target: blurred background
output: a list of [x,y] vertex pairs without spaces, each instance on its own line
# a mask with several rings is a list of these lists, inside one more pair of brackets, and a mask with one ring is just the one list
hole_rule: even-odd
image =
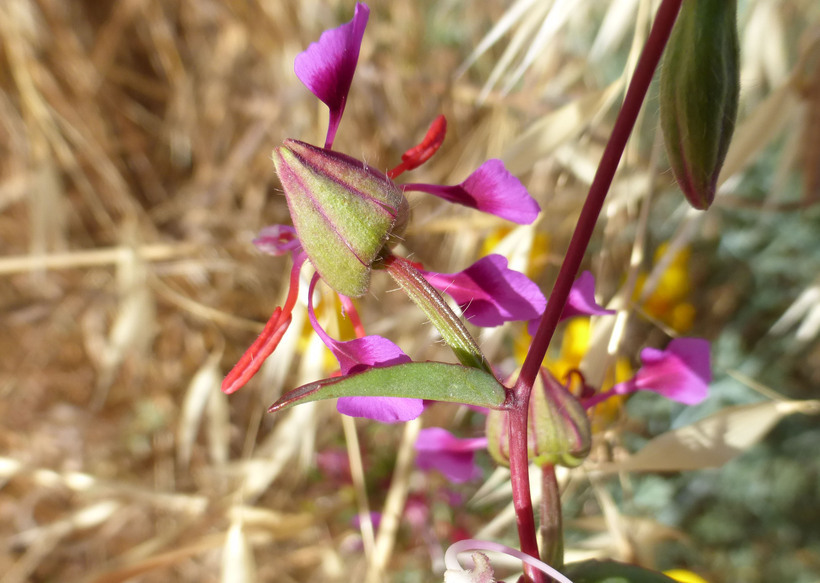
[[[290,221],[269,153],[287,137],[322,144],[328,114],[293,74],[293,59],[324,31],[351,19],[354,2],[262,0],[3,0],[0,7],[0,536],[0,582],[358,581],[368,568],[355,518],[357,490],[367,492],[372,510],[381,509],[401,439],[401,427],[357,423],[365,478],[351,477],[341,421],[331,402],[302,406],[274,417],[264,412],[282,391],[327,375],[334,365],[297,306],[290,332],[257,379],[228,399],[218,384],[284,298],[290,264],[257,251],[251,241],[263,226]],[[739,124],[714,207],[706,213],[690,212],[672,179],[660,140],[654,89],[629,146],[587,259],[603,305],[624,298],[620,332],[611,323],[585,322],[566,329],[548,358],[556,368],[577,366],[601,382],[611,373],[606,348],[614,342],[627,370],[643,345],[661,346],[677,334],[710,338],[716,379],[709,400],[690,409],[644,394],[596,413],[596,448],[586,465],[565,477],[567,545],[572,557],[609,556],[663,569],[687,568],[711,582],[820,582],[820,428],[814,415],[773,416],[766,438],[740,438],[737,455],[722,467],[659,474],[617,471],[617,461],[652,438],[731,406],[817,398],[820,373],[820,9],[815,0],[739,0],[743,82]],[[387,1],[375,0],[336,148],[382,169],[392,168],[440,112],[448,116],[448,137],[436,157],[412,175],[412,182],[460,183],[485,159],[498,156],[526,184],[544,211],[536,225],[523,227],[411,194],[414,218],[400,251],[440,272],[461,270],[483,253],[501,252],[549,291],[657,4],[650,0]],[[409,498],[384,581],[440,581],[441,554],[449,543],[493,525],[489,536],[515,545],[514,524],[503,516],[510,497],[485,454],[478,454],[490,483],[449,484],[438,474],[408,473]],[[452,360],[411,306],[377,273],[370,293],[357,304],[369,333],[387,335],[416,359]],[[521,325],[481,333],[488,356],[512,372],[526,342]],[[438,405],[423,417],[466,437],[482,433],[481,416]]]

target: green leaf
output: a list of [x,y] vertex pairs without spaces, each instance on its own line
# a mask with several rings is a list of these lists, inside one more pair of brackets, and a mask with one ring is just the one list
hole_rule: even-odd
[[417,398],[495,408],[501,407],[505,400],[505,389],[491,374],[474,368],[438,362],[414,362],[387,367],[375,368],[341,377],[325,379],[299,387],[285,394],[269,408],[270,413],[283,410],[300,403],[346,396],[371,396]]
[[633,565],[611,561],[590,560],[566,565],[564,572],[575,583],[676,583],[673,579],[659,572],[649,570]]

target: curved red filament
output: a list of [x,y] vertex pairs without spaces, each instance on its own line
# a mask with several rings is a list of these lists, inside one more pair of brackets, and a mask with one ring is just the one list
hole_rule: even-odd
[[246,351],[224,379],[220,389],[227,394],[231,394],[246,384],[259,370],[264,362],[273,352],[288,328],[292,318],[291,314],[298,296],[299,273],[303,261],[296,260],[291,271],[289,293],[283,308],[277,307],[269,319],[262,332]]
[[357,310],[351,298],[340,294],[339,295],[340,300],[344,309],[344,313],[349,317],[353,328],[357,338],[362,338],[366,336],[364,328]]
[[425,137],[419,144],[408,150],[402,156],[402,163],[387,173],[392,180],[406,171],[413,170],[431,158],[440,147],[446,135],[446,119],[443,115],[439,115],[431,124]]
[[224,379],[221,386],[222,391],[227,394],[231,394],[243,386],[258,372],[265,360],[275,349],[290,324],[291,318],[291,313],[284,314],[281,307],[277,307],[262,332]]

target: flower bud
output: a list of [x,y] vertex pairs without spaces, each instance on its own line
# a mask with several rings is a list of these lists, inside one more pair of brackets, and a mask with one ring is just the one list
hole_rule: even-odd
[[[536,380],[529,401],[528,436],[528,458],[541,467],[546,464],[577,467],[589,453],[591,438],[590,424],[584,408],[577,399],[546,370],[542,369]],[[507,412],[496,410],[489,410],[486,430],[489,452],[499,464],[509,465],[509,425]]]
[[679,185],[692,206],[703,211],[710,206],[714,198],[719,174],[727,152],[736,121],[739,89],[739,52],[736,25],[737,0],[687,0],[682,7],[665,52],[660,79],[660,122],[670,164]]
[[406,225],[409,213],[409,205],[401,190],[385,175],[368,167],[362,162],[340,153],[310,145],[296,140],[289,139],[273,152],[273,160],[285,193],[291,216],[303,249],[324,281],[337,292],[350,297],[361,297],[369,287],[371,266],[378,258],[389,238],[400,236]]

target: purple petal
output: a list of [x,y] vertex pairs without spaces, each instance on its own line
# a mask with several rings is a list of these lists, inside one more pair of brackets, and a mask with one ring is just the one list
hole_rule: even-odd
[[[696,338],[680,338],[671,341],[665,350],[650,348],[643,349],[641,353],[642,366],[633,379],[617,385],[609,392],[604,394],[625,394],[639,390],[649,390],[660,394],[670,399],[689,405],[694,405],[704,400],[708,394],[708,384],[711,380],[709,341]],[[597,402],[603,400],[592,398]]]
[[679,338],[671,341],[665,351],[647,347],[640,353],[643,365],[634,378],[637,389],[654,391],[670,399],[689,405],[697,404],[706,398],[708,393],[708,385],[711,380],[710,355],[710,346],[707,340],[696,338]]
[[450,274],[422,271],[425,278],[433,286],[451,296],[458,304],[469,321],[477,326],[486,327],[498,326],[508,321],[528,320],[537,317],[544,309],[546,301],[538,287],[523,274],[508,268],[506,258],[500,255],[494,254],[482,258],[464,271]]
[[358,60],[362,39],[369,16],[369,9],[364,3],[357,3],[352,20],[336,28],[323,32],[319,39],[296,57],[294,67],[296,75],[311,92],[329,107],[330,118],[325,148],[331,147],[342,116]]
[[616,314],[615,310],[606,310],[595,301],[595,279],[591,272],[585,270],[574,283],[569,294],[567,303],[561,315],[562,320],[578,316],[607,315]]
[[340,397],[337,402],[337,410],[343,414],[354,417],[361,417],[386,423],[392,423],[408,421],[419,417],[423,411],[424,405],[421,399],[391,397]]
[[531,224],[540,212],[540,207],[519,180],[507,170],[501,160],[492,159],[485,162],[462,183],[455,186],[445,186],[425,184],[405,184],[402,189],[427,192],[451,202],[479,210],[521,224]]
[[[382,517],[382,513],[376,511],[372,511],[368,513],[374,530],[377,530],[380,524]],[[354,528],[361,529],[361,516],[358,514],[351,519],[351,523]]]
[[[308,314],[313,328],[338,360],[342,374],[346,375],[372,367],[387,366],[411,362],[410,358],[394,343],[383,337],[372,335],[347,341],[341,341],[331,338],[317,321],[312,301],[313,291],[319,278],[317,273],[311,280],[308,297]],[[356,417],[363,417],[387,423],[406,421],[417,418],[424,410],[423,399],[388,397],[340,397],[337,402],[337,409],[340,413]]]
[[474,464],[474,451],[487,448],[487,438],[460,439],[442,428],[432,427],[421,430],[416,442],[415,447],[419,454],[416,459],[416,463],[419,468],[425,470],[436,469],[452,482],[459,483],[480,477],[480,469]]
[[[577,316],[610,315],[615,313],[615,310],[609,310],[605,309],[596,302],[594,294],[595,292],[595,279],[591,272],[585,270],[573,284],[569,294],[568,299],[560,318],[561,321]],[[534,336],[540,321],[540,315],[528,323],[528,332]]]
[[298,252],[301,246],[298,236],[294,227],[286,225],[272,225],[262,229],[257,237],[253,240],[253,244],[262,251],[277,256],[292,252]]

